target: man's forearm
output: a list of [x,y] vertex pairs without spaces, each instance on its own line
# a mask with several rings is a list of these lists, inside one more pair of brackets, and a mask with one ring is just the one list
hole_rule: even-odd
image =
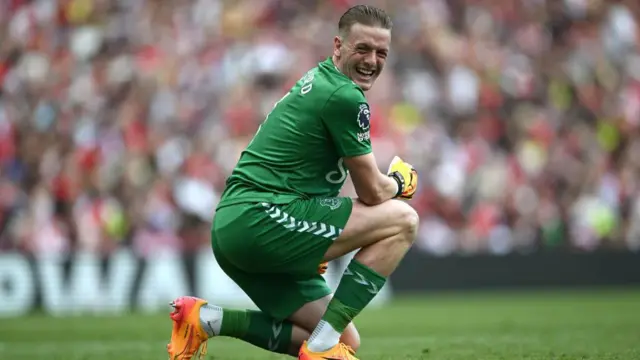
[[372,191],[368,194],[359,195],[359,199],[364,203],[371,206],[379,204],[394,198],[398,194],[399,190],[399,186],[397,182],[392,178],[386,175],[379,173],[377,177],[374,181],[376,183],[373,187],[374,191]]

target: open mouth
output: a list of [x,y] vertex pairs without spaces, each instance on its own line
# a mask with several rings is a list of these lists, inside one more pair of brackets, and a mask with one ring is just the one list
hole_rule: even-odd
[[357,69],[356,67],[356,71],[361,77],[365,78],[369,78],[372,77],[375,72],[374,70],[365,69],[365,68],[358,67]]

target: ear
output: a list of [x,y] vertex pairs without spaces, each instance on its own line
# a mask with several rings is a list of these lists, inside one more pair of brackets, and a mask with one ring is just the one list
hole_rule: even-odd
[[343,44],[342,39],[340,36],[335,36],[334,39],[334,44],[333,55],[337,57],[341,56],[340,55],[340,51]]

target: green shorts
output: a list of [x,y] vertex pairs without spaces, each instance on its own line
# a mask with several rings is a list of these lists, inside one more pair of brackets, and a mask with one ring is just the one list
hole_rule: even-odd
[[303,200],[296,200],[288,204],[276,205],[265,203],[247,203],[232,205],[218,209],[214,218],[212,230],[212,245],[214,256],[222,269],[251,299],[262,311],[279,320],[287,318],[305,304],[330,294],[331,292],[324,279],[318,272],[318,266],[327,250],[343,230],[351,214],[353,204],[351,198],[344,197]]

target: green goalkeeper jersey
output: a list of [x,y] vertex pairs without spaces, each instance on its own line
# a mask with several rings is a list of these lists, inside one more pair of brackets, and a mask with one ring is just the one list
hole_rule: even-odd
[[217,208],[245,202],[268,202],[274,204],[285,204],[297,199],[308,199],[318,197],[336,197],[347,179],[348,172],[343,163],[343,158],[371,153],[370,132],[370,109],[362,89],[337,69],[332,60],[328,58],[309,71],[279,100],[266,118],[241,156],[227,183]]

